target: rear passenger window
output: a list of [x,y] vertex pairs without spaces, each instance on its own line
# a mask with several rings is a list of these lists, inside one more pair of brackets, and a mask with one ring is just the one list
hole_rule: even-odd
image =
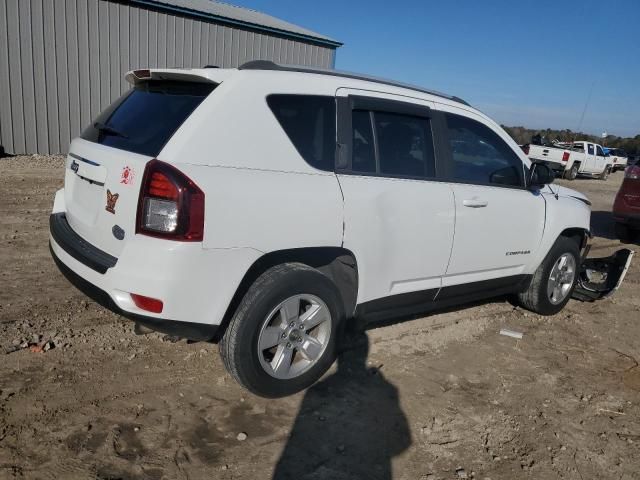
[[594,153],[594,145],[592,144],[587,144],[588,146],[588,154],[593,155]]
[[374,112],[379,155],[379,172],[383,174],[413,177],[434,177],[434,158],[431,131],[428,119],[389,113]]
[[335,161],[336,129],[335,98],[323,96],[277,94],[267,96],[267,103],[285,132],[299,153],[307,163],[318,169],[326,171],[333,171]]
[[383,176],[419,178],[433,177],[435,173],[435,165],[433,145],[430,124],[427,118],[384,112],[374,112],[362,110],[354,110],[352,114],[352,171],[360,173],[370,173]]
[[596,147],[597,151],[597,155],[599,156],[603,156],[605,155],[604,152],[600,146],[598,146]]
[[517,186],[523,186],[523,164],[518,155],[493,131],[481,123],[466,117],[452,114],[446,114],[449,142],[453,160],[453,169],[452,174],[454,179],[466,183]]

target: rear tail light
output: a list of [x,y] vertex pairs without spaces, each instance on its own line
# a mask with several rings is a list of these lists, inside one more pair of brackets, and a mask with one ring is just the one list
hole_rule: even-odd
[[140,309],[154,313],[161,313],[163,309],[163,302],[160,300],[145,296],[131,293],[131,297],[135,305]]
[[625,178],[634,179],[640,179],[640,166],[636,165],[635,166],[631,166],[626,168],[625,173]]
[[521,148],[526,155],[530,154],[529,153],[529,148],[531,147],[527,144],[528,145],[523,145]]
[[158,160],[152,160],[146,165],[139,199],[136,226],[136,233],[157,237],[181,241],[202,241],[204,229],[204,193],[196,184],[176,168]]
[[568,162],[570,155],[570,153],[565,151],[563,154],[562,159],[563,162]]

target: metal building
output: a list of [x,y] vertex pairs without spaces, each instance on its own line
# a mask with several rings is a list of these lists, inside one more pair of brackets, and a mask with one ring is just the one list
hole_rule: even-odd
[[131,69],[149,67],[201,67],[205,65],[233,67],[253,59],[267,59],[282,63],[334,67],[335,51],[340,42],[262,13],[208,0],[0,0],[0,147],[13,154],[36,153],[65,153],[71,140],[103,109],[129,88],[123,75]]

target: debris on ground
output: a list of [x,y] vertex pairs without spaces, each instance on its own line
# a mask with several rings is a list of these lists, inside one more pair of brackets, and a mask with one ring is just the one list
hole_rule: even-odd
[[499,331],[500,335],[502,335],[518,339],[522,339],[523,338],[523,334],[524,333],[513,330],[503,328]]
[[238,433],[237,437],[236,437],[238,441],[245,441],[248,437],[248,436],[245,432],[241,432],[239,433]]
[[37,343],[33,343],[29,344],[29,348],[31,352],[36,353],[41,353],[46,352],[54,348],[55,344],[50,340],[46,341],[45,341]]

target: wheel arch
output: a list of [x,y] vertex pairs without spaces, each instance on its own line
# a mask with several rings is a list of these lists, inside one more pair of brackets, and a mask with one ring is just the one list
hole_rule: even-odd
[[581,251],[586,245],[588,240],[591,236],[591,232],[587,229],[579,227],[571,227],[563,230],[558,237],[566,237],[571,239],[575,241],[578,245]]
[[338,289],[342,298],[344,311],[347,318],[353,315],[356,305],[358,289],[358,269],[355,255],[350,250],[340,247],[308,247],[304,248],[285,249],[273,251],[265,254],[256,260],[246,272],[238,286],[228,306],[222,321],[214,339],[216,343],[223,335],[237,308],[248,289],[259,276],[270,268],[285,263],[301,263],[316,269],[332,280]]

